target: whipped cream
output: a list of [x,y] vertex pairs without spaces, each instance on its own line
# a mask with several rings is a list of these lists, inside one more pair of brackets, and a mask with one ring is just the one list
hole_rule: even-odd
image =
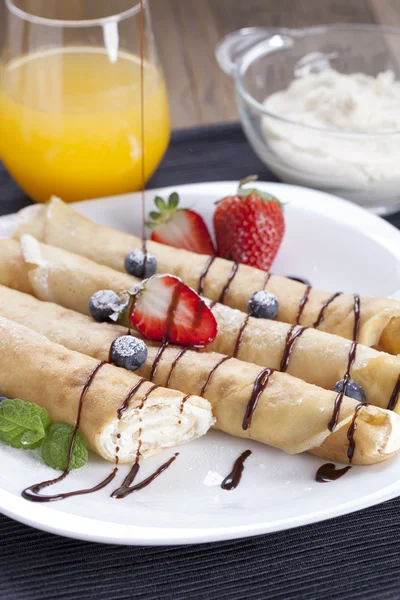
[[287,89],[268,96],[264,102],[265,108],[275,114],[308,127],[302,127],[265,116],[262,121],[263,132],[272,150],[281,160],[272,165],[284,179],[316,187],[356,190],[367,190],[371,197],[371,204],[374,196],[385,196],[389,198],[398,195],[400,176],[398,166],[400,159],[400,81],[396,81],[393,71],[382,72],[376,78],[358,72],[347,76],[332,69],[327,69],[319,73],[305,75],[294,80]]

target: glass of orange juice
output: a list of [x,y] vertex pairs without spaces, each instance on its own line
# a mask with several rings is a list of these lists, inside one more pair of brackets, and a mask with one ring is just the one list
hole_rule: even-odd
[[[142,182],[142,155],[143,151],[145,180],[154,172],[168,146],[170,130],[166,91],[151,28],[148,0],[143,0],[143,14],[138,0],[6,0],[8,11],[8,26],[0,64],[0,157],[11,174],[27,194],[37,202],[46,202],[53,193],[68,202],[129,192],[139,189]],[[143,97],[144,149],[142,143],[140,35],[141,23],[143,27]]]

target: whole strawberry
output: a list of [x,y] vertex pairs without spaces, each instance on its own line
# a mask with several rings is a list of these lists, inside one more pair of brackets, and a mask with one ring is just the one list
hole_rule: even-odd
[[214,226],[219,256],[237,262],[253,266],[266,271],[269,270],[277,253],[283,238],[285,227],[282,204],[274,197],[266,193],[253,188],[243,188],[245,184],[255,180],[256,176],[250,176],[240,182],[237,194],[225,198],[218,203],[214,215]]

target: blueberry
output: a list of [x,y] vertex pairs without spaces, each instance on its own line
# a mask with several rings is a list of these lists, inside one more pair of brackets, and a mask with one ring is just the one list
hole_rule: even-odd
[[3,401],[8,399],[6,396],[0,395],[0,403],[3,402]]
[[[346,387],[345,395],[357,401],[364,403],[366,402],[366,397],[364,392],[362,388],[358,383],[351,379],[350,378]],[[334,385],[333,391],[340,393],[343,391],[344,382],[343,378]]]
[[309,280],[304,278],[302,278],[295,276],[288,276],[286,277],[292,280],[296,281],[305,285],[310,286],[311,284]]
[[119,336],[113,343],[111,354],[111,361],[114,365],[133,371],[135,371],[143,365],[147,358],[147,354],[148,354],[146,345],[142,340],[130,335]]
[[[156,273],[157,266],[157,262],[155,257],[151,254],[147,253],[145,261],[145,255],[143,251],[139,249],[135,249],[127,254],[125,258],[124,265],[125,269],[127,273],[133,276],[140,278],[148,278]],[[146,267],[144,268],[145,263],[146,263]]]
[[265,290],[261,290],[254,293],[251,297],[248,303],[248,311],[250,315],[257,318],[272,319],[278,314],[278,308],[279,306],[277,297],[272,293]]
[[96,321],[101,322],[107,321],[111,315],[121,309],[121,302],[117,294],[111,290],[101,290],[93,294],[89,302],[89,310],[91,315]]

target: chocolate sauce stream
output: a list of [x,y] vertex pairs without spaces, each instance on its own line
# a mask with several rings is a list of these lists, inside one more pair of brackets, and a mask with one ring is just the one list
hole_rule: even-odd
[[74,444],[79,427],[84,400],[91,384],[96,375],[102,367],[109,362],[103,361],[95,366],[90,373],[84,385],[80,396],[76,421],[72,434],[68,450],[66,468],[62,474],[53,480],[48,480],[31,486],[23,490],[21,494],[25,499],[36,502],[49,502],[61,500],[72,496],[85,494],[99,490],[106,486],[116,476],[117,468],[103,481],[94,487],[89,489],[79,490],[53,495],[40,495],[40,491],[45,488],[62,481],[66,478],[70,471],[70,466]]
[[400,389],[400,374],[391,396],[388,404],[387,409],[393,411],[396,407],[399,399]]
[[[166,462],[162,465],[151,475],[145,479],[141,482],[133,486],[122,486],[118,488],[112,493],[112,497],[119,499],[124,498],[134,492],[142,489],[146,487],[151,483],[171,465],[179,454],[177,453]],[[133,475],[136,476],[138,468]],[[134,469],[135,465],[131,468]]]
[[141,196],[142,218],[142,250],[144,255],[143,274],[146,275],[147,259],[148,254],[147,251],[147,242],[145,226],[145,136],[144,97],[144,17],[143,0],[140,0],[140,100],[141,104],[140,109],[141,131]]
[[296,342],[300,337],[309,327],[301,327],[294,332],[296,325],[292,325],[288,331],[286,338],[286,341],[284,350],[280,365],[280,371],[285,372],[289,364],[290,357]]
[[223,302],[231,284],[239,268],[239,264],[238,263],[234,263],[232,267],[231,273],[230,273],[226,283],[222,291],[218,300],[219,303],[223,303]]
[[210,371],[206,380],[203,386],[199,395],[203,397],[210,383],[212,376],[221,365],[228,360],[229,360],[233,357],[227,356],[223,356],[214,366]]
[[224,479],[221,484],[221,488],[228,491],[236,488],[240,482],[244,468],[244,461],[253,453],[249,450],[246,450],[241,454],[235,462],[232,470]]
[[311,285],[307,285],[303,296],[300,302],[298,312],[296,318],[296,325],[300,325],[301,318],[305,307],[307,303],[309,298],[309,294],[312,288],[312,286]]
[[208,273],[211,266],[216,258],[216,256],[210,256],[207,260],[207,261],[201,274],[199,279],[198,290],[198,294],[202,296],[204,289],[204,285],[205,279]]
[[166,382],[165,387],[168,388],[174,372],[177,365],[180,359],[190,348],[188,347],[182,347],[178,352],[175,358],[172,363],[170,371]]
[[[49,502],[61,500],[70,497],[95,492],[107,486],[115,477],[118,471],[117,465],[113,470],[103,481],[91,488],[47,496],[40,495],[40,491],[44,488],[60,482],[66,478],[68,474],[74,445],[80,422],[83,403],[87,392],[97,372],[106,364],[111,363],[112,352],[116,339],[110,346],[108,363],[104,360],[96,366],[89,375],[82,390],[79,402],[76,423],[72,435],[68,451],[66,469],[59,477],[29,487],[22,491],[22,495],[25,499],[35,502]],[[146,272],[147,260],[147,242],[145,228],[145,143],[144,92],[144,19],[143,0],[140,0],[140,55],[141,131],[141,192],[142,214],[142,248],[144,256],[144,273]],[[123,413],[128,407],[132,397],[145,380],[141,379],[130,391],[117,412],[118,419],[121,419]],[[126,494],[146,486],[171,464],[175,457],[173,457],[154,474],[145,481],[130,489]],[[124,485],[130,485],[136,476],[139,469],[138,459],[139,461],[141,441],[139,442],[136,461],[127,477],[125,478]],[[151,392],[159,386],[154,385],[150,388],[142,399],[141,408]],[[129,323],[131,319],[135,304],[135,298],[133,296],[129,310]],[[116,464],[118,464],[118,455],[119,447],[116,446]]]
[[341,293],[343,292],[337,292],[333,294],[325,301],[325,302],[321,308],[321,309],[317,318],[313,325],[313,328],[317,328],[323,321],[325,316],[325,313],[330,304],[338,297],[343,294]]
[[337,425],[340,412],[341,405],[347,389],[347,385],[350,379],[351,370],[355,360],[359,335],[360,315],[360,298],[358,295],[354,295],[354,317],[353,340],[350,348],[346,373],[343,378],[344,383],[342,391],[338,393],[335,400],[333,413],[328,425],[328,429],[332,432]]
[[247,430],[251,423],[252,418],[255,410],[257,406],[259,398],[261,394],[265,389],[269,381],[271,375],[274,371],[274,369],[267,368],[261,371],[255,380],[253,387],[252,393],[247,406],[244,418],[243,417],[242,428],[243,430]]
[[347,473],[352,467],[348,466],[340,469],[336,469],[335,465],[331,463],[326,463],[320,467],[317,471],[315,478],[316,482],[321,483],[329,482],[337,480]]
[[347,438],[349,442],[349,445],[347,453],[348,458],[351,463],[354,455],[355,448],[355,444],[354,435],[357,428],[357,423],[356,423],[359,411],[364,407],[368,405],[365,403],[361,403],[356,406],[350,427],[349,428],[347,434]]

